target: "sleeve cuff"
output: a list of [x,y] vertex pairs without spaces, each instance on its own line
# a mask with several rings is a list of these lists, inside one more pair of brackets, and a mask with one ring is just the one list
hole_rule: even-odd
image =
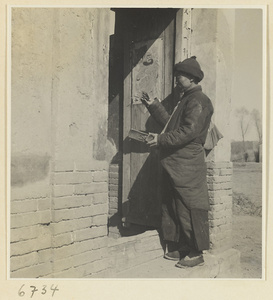
[[152,112],[153,112],[157,109],[160,104],[159,100],[156,98],[155,98],[153,102],[147,107],[151,113]]
[[157,140],[159,147],[161,144],[162,134],[158,134],[158,138]]

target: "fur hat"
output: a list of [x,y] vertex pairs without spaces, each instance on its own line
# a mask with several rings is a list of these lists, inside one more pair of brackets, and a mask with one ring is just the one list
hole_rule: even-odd
[[199,82],[203,79],[204,75],[203,71],[202,71],[200,66],[196,59],[196,56],[191,56],[193,57],[188,58],[183,61],[176,64],[175,64],[174,68],[174,72],[180,72],[191,77],[193,77]]

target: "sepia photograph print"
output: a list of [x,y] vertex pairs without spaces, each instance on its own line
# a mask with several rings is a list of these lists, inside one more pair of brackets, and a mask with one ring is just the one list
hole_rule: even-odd
[[[266,126],[266,6],[216,7],[184,6],[178,7],[159,7],[9,6],[8,11],[9,62],[7,66],[9,91],[8,104],[8,127],[9,137],[7,166],[10,170],[8,180],[8,260],[7,273],[8,279],[201,279],[265,279],[265,228],[266,208],[265,204]],[[22,287],[21,292],[27,293],[28,286]]]

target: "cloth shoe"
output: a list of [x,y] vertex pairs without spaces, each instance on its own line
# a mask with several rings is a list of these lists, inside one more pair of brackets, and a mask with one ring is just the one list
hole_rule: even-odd
[[189,254],[184,257],[185,258],[180,259],[180,260],[175,266],[180,268],[184,268],[191,267],[200,266],[204,264],[204,259],[202,253],[198,255],[194,255],[190,253]]
[[169,252],[164,255],[164,258],[171,260],[178,261],[183,258],[187,255],[188,255],[190,251],[188,250],[177,250],[175,251]]

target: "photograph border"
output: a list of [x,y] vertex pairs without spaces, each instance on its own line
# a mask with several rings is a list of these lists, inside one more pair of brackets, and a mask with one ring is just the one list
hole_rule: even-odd
[[[109,293],[109,291],[103,291],[103,286],[106,284],[118,294],[119,299],[123,299],[122,293],[118,292],[121,287],[129,293],[127,294],[134,298],[137,294],[132,294],[128,289],[139,285],[140,287],[139,291],[148,289],[147,294],[145,294],[137,295],[145,299],[151,298],[153,294],[157,289],[158,284],[160,284],[164,281],[164,287],[175,287],[176,291],[179,285],[178,281],[183,281],[183,283],[179,282],[184,285],[185,280],[187,284],[186,291],[188,291],[187,296],[178,294],[176,299],[190,299],[191,292],[194,287],[194,282],[199,281],[204,283],[200,285],[207,290],[208,286],[211,286],[211,281],[218,282],[224,290],[231,284],[229,281],[233,281],[232,285],[239,288],[240,292],[232,295],[237,295],[239,300],[243,296],[240,282],[244,281],[243,285],[251,285],[253,281],[263,281],[268,283],[270,278],[268,267],[269,263],[272,259],[272,254],[270,260],[269,259],[268,251],[269,247],[266,241],[270,234],[269,226],[271,222],[269,220],[271,213],[269,210],[269,181],[269,169],[268,167],[271,162],[269,157],[270,151],[270,136],[269,125],[270,117],[269,112],[272,107],[269,100],[271,91],[270,86],[270,72],[272,69],[269,65],[272,59],[271,55],[272,48],[266,49],[269,47],[270,25],[268,21],[268,14],[272,8],[269,4],[253,5],[241,4],[243,5],[228,5],[220,4],[214,5],[188,4],[183,6],[166,4],[160,7],[164,7],[199,8],[263,8],[263,29],[265,37],[263,41],[263,75],[266,80],[263,81],[263,106],[262,110],[263,114],[263,135],[265,138],[263,150],[263,169],[262,173],[263,183],[263,197],[262,218],[263,236],[262,240],[263,246],[263,257],[262,261],[263,267],[263,279],[243,279],[245,278],[233,279],[173,279],[168,278],[160,279],[114,279],[110,278],[102,279],[87,279],[79,278],[71,279],[63,278],[35,279],[23,278],[17,279],[9,278],[9,270],[10,264],[8,259],[10,252],[9,241],[10,243],[10,207],[9,203],[10,195],[10,186],[6,183],[10,182],[10,168],[8,167],[10,164],[10,145],[11,141],[10,137],[11,103],[10,99],[11,95],[11,72],[10,68],[11,64],[11,48],[10,44],[11,28],[11,9],[14,7],[45,7],[66,8],[71,7],[106,8],[113,7],[108,4],[101,5],[97,4],[93,5],[43,5],[29,5],[29,0],[27,5],[19,5],[7,4],[11,2],[6,0],[6,11],[2,12],[3,4],[1,8],[1,16],[7,12],[7,29],[6,40],[2,42],[7,46],[6,52],[5,72],[4,77],[1,71],[1,77],[7,82],[5,96],[6,101],[1,102],[1,108],[4,107],[4,112],[1,109],[1,113],[5,113],[6,110],[6,127],[7,131],[1,139],[4,143],[5,147],[6,159],[4,159],[4,163],[5,167],[1,174],[5,174],[4,179],[5,185],[2,190],[5,191],[4,198],[7,202],[1,204],[5,209],[1,214],[2,220],[6,220],[6,225],[1,226],[1,231],[4,227],[3,233],[6,241],[5,243],[6,247],[0,247],[2,253],[3,249],[7,255],[4,255],[7,259],[3,265],[6,273],[4,276],[1,272],[1,283],[4,282],[6,286],[3,292],[12,298],[13,292],[7,287],[14,286],[18,290],[22,282],[41,282],[40,286],[45,282],[51,281],[55,283],[58,282],[59,286],[66,286],[67,290],[64,292],[67,294],[56,294],[55,299],[63,299],[63,297],[76,297],[88,296],[90,297],[101,298],[104,293],[105,293],[104,297],[113,297],[114,294]],[[88,285],[91,281],[94,289],[97,285],[101,287],[103,292],[98,295],[93,289],[89,290]],[[134,7],[159,7],[158,5],[147,6],[143,4],[139,4]],[[160,299],[166,293],[161,293],[156,297]],[[216,299],[217,292],[208,299]],[[78,291],[72,287],[71,282],[73,282],[78,289]],[[114,7],[128,7],[123,5],[120,6],[115,4]],[[252,299],[251,297],[255,294],[249,294],[248,299]],[[84,294],[77,294],[81,289]],[[229,299],[224,295],[222,293],[223,299]],[[219,285],[216,288],[220,290]],[[0,284],[2,294],[2,283],[1,286]],[[249,288],[250,292],[253,288]],[[39,296],[35,295],[36,299]],[[231,297],[232,293],[228,295]],[[1,236],[3,239],[3,234]],[[1,243],[3,245],[2,240]]]

